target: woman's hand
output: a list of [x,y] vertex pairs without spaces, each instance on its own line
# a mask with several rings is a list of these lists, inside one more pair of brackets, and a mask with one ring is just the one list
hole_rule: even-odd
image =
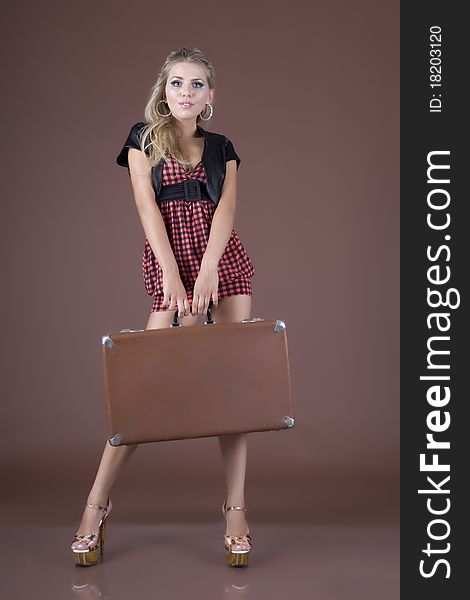
[[199,314],[203,315],[207,313],[208,307],[212,296],[214,308],[218,306],[218,287],[219,279],[217,267],[217,263],[208,263],[203,260],[200,269],[199,273],[196,279],[193,291],[193,297],[191,309],[191,314],[194,315]]
[[186,291],[179,275],[179,271],[174,270],[163,271],[163,290],[164,294],[163,307],[169,310],[178,310],[178,318],[190,314],[190,307]]

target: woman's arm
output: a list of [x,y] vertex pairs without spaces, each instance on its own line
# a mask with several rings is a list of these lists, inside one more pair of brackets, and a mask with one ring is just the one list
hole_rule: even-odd
[[226,174],[220,200],[214,213],[207,246],[201,265],[201,269],[207,267],[217,267],[219,261],[229,240],[234,223],[236,208],[236,198],[237,172],[235,160],[229,160],[226,164]]
[[151,170],[148,158],[141,150],[130,148],[128,158],[132,186],[139,215],[148,241],[163,272],[163,307],[169,310],[178,310],[179,317],[189,314],[190,310],[187,294],[180,277],[179,268],[170,244],[165,224],[161,213],[156,201],[155,193],[152,185]]
[[128,155],[131,182],[138,211],[145,234],[158,262],[161,266],[164,273],[174,272],[179,273],[178,266],[171,247],[163,218],[156,202],[154,190],[152,184],[150,162],[143,152],[130,147]]
[[210,300],[212,296],[214,306],[218,307],[218,263],[225,249],[230,237],[234,222],[236,207],[236,179],[237,175],[236,160],[228,160],[226,164],[226,174],[219,202],[213,216],[207,246],[201,264],[198,276],[194,286],[191,310],[192,314],[206,314]]

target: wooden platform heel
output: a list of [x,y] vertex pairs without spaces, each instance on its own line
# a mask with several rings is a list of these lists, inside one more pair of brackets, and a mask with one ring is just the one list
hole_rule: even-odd
[[[227,560],[227,565],[233,567],[239,567],[248,566],[249,554],[252,548],[252,540],[248,530],[247,534],[239,536],[224,535],[224,545],[227,552],[226,558]],[[227,511],[232,510],[242,510],[246,512],[245,507],[233,506],[226,506],[226,500],[225,498],[222,508],[222,512],[225,517]]]
[[79,535],[75,534],[71,543],[71,548],[74,554],[74,560],[76,565],[83,566],[92,566],[96,564],[104,552],[104,543],[106,523],[112,508],[112,504],[109,497],[106,506],[102,506],[88,503],[86,507],[94,508],[97,510],[103,511],[103,515],[99,523],[98,544],[95,540],[97,534]]

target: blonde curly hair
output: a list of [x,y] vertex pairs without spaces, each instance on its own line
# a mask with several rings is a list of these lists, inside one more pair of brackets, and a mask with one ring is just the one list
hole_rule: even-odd
[[[183,47],[170,52],[165,60],[156,82],[151,89],[150,96],[145,108],[145,126],[142,130],[141,151],[146,152],[152,167],[156,164],[169,153],[187,170],[190,168],[190,162],[185,158],[179,142],[180,131],[173,115],[164,118],[156,111],[161,100],[165,101],[164,92],[171,67],[176,63],[184,61],[198,63],[206,69],[208,85],[212,91],[215,87],[215,71],[213,66],[198,47],[190,49]],[[199,114],[195,122],[199,124],[202,120]],[[163,112],[160,106],[159,112]]]

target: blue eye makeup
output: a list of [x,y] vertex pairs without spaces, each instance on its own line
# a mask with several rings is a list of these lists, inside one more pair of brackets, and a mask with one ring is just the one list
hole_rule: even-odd
[[[205,86],[204,82],[200,81],[196,81],[192,84],[198,88],[201,88]],[[172,82],[171,80],[171,85],[182,83],[178,80],[173,80]],[[178,86],[177,86],[175,87],[180,87]]]

